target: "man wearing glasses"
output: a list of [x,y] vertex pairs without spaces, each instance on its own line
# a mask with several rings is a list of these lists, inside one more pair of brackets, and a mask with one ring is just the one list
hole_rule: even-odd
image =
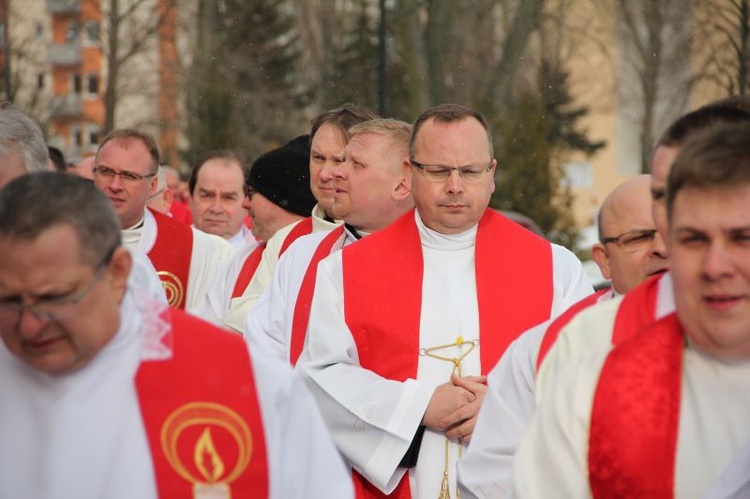
[[[652,322],[607,350],[596,351],[560,366],[546,387],[530,429],[519,450],[515,473],[518,496],[531,498],[564,497],[747,497],[748,468],[741,475],[732,472],[750,438],[750,268],[750,123],[719,124],[687,139],[670,168],[665,191],[674,312]],[[720,487],[707,493],[718,478]]]
[[568,250],[555,246],[488,209],[496,168],[487,121],[480,114],[462,106],[448,104],[427,110],[415,121],[408,157],[403,158],[416,207],[384,229],[328,257],[319,264],[306,344],[299,363],[344,456],[357,472],[359,492],[396,494],[400,497],[436,497],[456,490],[456,464],[470,439],[485,390],[484,377],[513,339],[524,330],[557,314],[591,292],[579,261]]
[[170,305],[190,311],[194,309],[206,293],[213,277],[231,257],[233,249],[224,239],[185,226],[158,212],[147,208],[148,198],[157,191],[156,175],[159,162],[158,148],[152,136],[130,128],[112,131],[103,141],[95,157],[94,183],[111,201],[119,217],[124,245],[129,249],[147,254],[163,283]]
[[[537,401],[541,398],[547,381],[553,378],[557,367],[571,359],[598,349],[610,349],[611,345],[622,341],[647,325],[666,316],[674,311],[674,302],[671,272],[666,272],[644,282],[630,290],[626,295],[583,311],[566,326],[561,329],[544,360],[538,367],[535,392]],[[670,125],[659,140],[651,159],[651,189],[653,217],[656,228],[664,241],[669,229],[666,216],[665,185],[673,162],[683,144],[699,133],[722,124],[750,121],[750,114],[727,104],[717,103],[700,108],[681,117]]]
[[162,292],[149,287],[151,270],[136,260],[120,243],[119,221],[109,201],[87,181],[72,175],[44,172],[26,175],[8,184],[0,193],[0,389],[0,497],[49,499],[59,497],[94,498],[219,497],[351,497],[351,479],[303,382],[284,364],[251,353],[240,337],[230,334],[154,299]]
[[[488,376],[488,390],[476,426],[474,437],[466,455],[458,464],[459,481],[463,497],[494,498],[509,497],[513,489],[513,467],[515,452],[531,420],[535,408],[534,385],[536,370],[561,328],[567,324],[583,309],[625,293],[651,276],[667,271],[667,252],[663,240],[656,230],[652,214],[650,190],[651,184],[650,175],[639,175],[628,180],[614,189],[604,201],[598,215],[599,242],[593,246],[591,252],[604,277],[611,280],[611,288],[586,298],[553,320],[534,327],[514,341]],[[619,234],[613,237],[608,234]]]

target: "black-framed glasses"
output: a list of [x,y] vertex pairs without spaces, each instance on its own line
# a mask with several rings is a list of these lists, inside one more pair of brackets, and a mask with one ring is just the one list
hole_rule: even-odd
[[606,237],[601,239],[601,244],[607,244],[614,243],[626,253],[644,250],[650,248],[654,241],[656,236],[657,230],[653,229],[639,229],[625,232],[615,237]]
[[25,304],[20,301],[20,297],[14,297],[10,300],[0,301],[0,324],[15,324],[17,329],[24,311],[31,313],[36,319],[45,323],[55,321],[63,320],[73,315],[78,304],[91,292],[95,285],[102,277],[116,249],[120,246],[119,241],[107,253],[99,265],[91,281],[79,291],[69,295],[45,300],[40,300],[33,303]]
[[135,183],[143,180],[147,178],[154,177],[157,173],[144,174],[140,174],[126,170],[120,171],[112,169],[108,167],[98,166],[93,169],[93,173],[111,181],[115,177],[119,177],[121,181],[129,183]]
[[428,181],[435,182],[444,182],[448,180],[452,172],[456,171],[461,179],[465,182],[470,183],[479,182],[492,168],[493,164],[492,160],[488,165],[470,165],[458,167],[450,167],[442,165],[428,165],[420,163],[410,158],[410,164],[420,170]]

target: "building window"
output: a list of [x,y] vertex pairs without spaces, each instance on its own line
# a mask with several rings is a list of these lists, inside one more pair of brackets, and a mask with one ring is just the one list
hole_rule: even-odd
[[86,41],[92,44],[99,44],[99,23],[95,21],[90,21],[85,23]]
[[88,131],[89,139],[89,144],[92,146],[97,146],[99,142],[99,131],[97,127],[93,126],[91,127],[90,127]]
[[73,74],[72,77],[72,85],[73,93],[76,94],[80,95],[82,92],[82,80],[81,75],[77,74]]
[[99,76],[95,74],[92,74],[87,76],[87,93],[91,95],[98,95],[99,91]]
[[44,89],[45,78],[43,77],[45,76],[44,73],[39,73],[37,76],[37,88],[41,90],[42,89]]
[[69,42],[75,41],[78,37],[80,29],[79,22],[73,20],[68,26],[66,33],[66,40]]
[[72,128],[72,134],[73,144],[77,147],[82,147],[83,145],[83,136],[82,132],[79,127],[76,127]]

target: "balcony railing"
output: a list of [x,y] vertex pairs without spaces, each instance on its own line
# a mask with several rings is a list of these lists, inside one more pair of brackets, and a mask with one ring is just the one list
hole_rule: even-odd
[[82,116],[83,112],[83,104],[81,95],[63,95],[53,96],[50,106],[50,116],[54,118],[74,118]]
[[49,46],[48,57],[51,64],[55,65],[66,66],[77,65],[81,63],[82,61],[81,47],[80,42],[76,41],[77,42],[58,44],[52,44]]
[[50,14],[81,13],[81,0],[47,0],[47,7]]

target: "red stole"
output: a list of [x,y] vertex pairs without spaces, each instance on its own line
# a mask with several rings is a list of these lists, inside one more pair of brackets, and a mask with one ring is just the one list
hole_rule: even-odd
[[615,345],[632,337],[645,327],[656,321],[656,307],[659,285],[661,281],[661,275],[651,277],[626,294],[618,308],[612,332],[612,344]]
[[[266,247],[266,241],[256,247],[248,256],[245,261],[236,280],[231,297],[237,298],[243,295],[249,284],[254,276],[261,261],[263,253]],[[293,242],[300,237],[312,233],[312,218],[308,217],[296,224],[287,235],[282,243],[279,253],[279,258]]]
[[304,235],[311,234],[313,230],[312,221],[312,217],[307,217],[295,225],[292,229],[287,235],[281,246],[280,250],[279,255],[283,254],[286,250],[295,240]]
[[651,325],[632,338],[617,345],[608,356],[601,372],[594,398],[590,430],[588,462],[590,487],[594,498],[631,498],[635,497],[662,498],[674,498],[674,479],[679,419],[684,341],[682,329],[675,313]]
[[[423,278],[423,261],[421,241],[412,210],[384,229],[342,249],[345,319],[356,343],[361,366],[386,378],[399,381],[417,377]],[[525,330],[550,318],[553,294],[552,275],[552,250],[548,242],[488,208],[479,222],[475,247],[475,266],[480,329],[480,357],[482,374],[486,374],[495,364],[510,343]],[[358,496],[383,496],[360,476]],[[408,477],[405,476],[392,496],[409,497]]]
[[329,233],[321,242],[316,249],[308,266],[298,294],[294,309],[290,343],[290,363],[295,366],[302,351],[309,321],[311,302],[313,297],[317,273],[318,263],[323,259],[330,254],[334,245],[344,232],[344,227],[340,226]]
[[611,292],[610,288],[606,288],[592,294],[573,305],[560,315],[548,326],[541,343],[537,360],[536,369],[537,373],[541,367],[543,361],[559,335],[560,331],[581,311],[598,303],[603,296]]
[[165,290],[169,305],[176,308],[184,309],[186,293],[193,247],[193,233],[191,228],[163,214],[149,208],[156,222],[156,239],[154,245],[147,255],[155,268]]
[[154,464],[159,497],[192,498],[195,491],[215,488],[229,489],[233,497],[267,497],[269,484],[264,433],[251,362],[244,342],[240,336],[229,333],[179,311],[171,310],[167,318],[172,324],[173,357],[167,360],[147,361],[142,362],[135,379],[141,410]]
[[231,297],[234,298],[241,297],[252,279],[261,261],[263,253],[267,244],[263,242],[256,246],[256,247],[246,258],[236,280]]

